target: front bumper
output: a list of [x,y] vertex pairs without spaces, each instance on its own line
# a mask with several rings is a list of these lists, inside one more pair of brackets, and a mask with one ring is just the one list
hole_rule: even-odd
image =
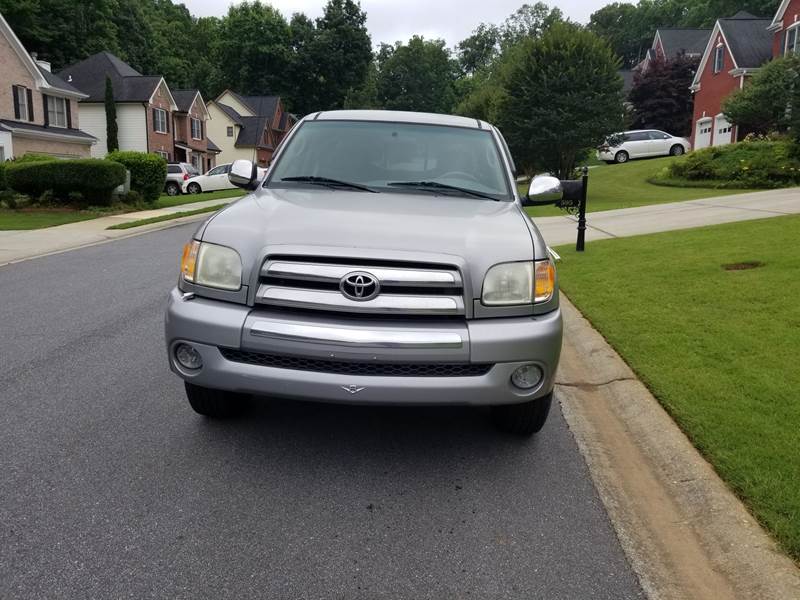
[[[561,348],[562,326],[560,310],[536,316],[431,323],[422,320],[413,325],[402,321],[349,321],[287,316],[256,308],[197,297],[188,299],[176,288],[170,294],[166,316],[165,331],[170,368],[179,376],[200,386],[260,395],[341,403],[423,405],[494,405],[526,402],[552,392]],[[392,363],[476,363],[493,365],[485,374],[470,376],[406,376],[358,375],[280,368],[227,360],[219,349],[224,348],[325,360]],[[532,390],[521,390],[510,382],[514,369],[526,364],[536,364],[543,372],[542,382]],[[204,366],[196,371],[186,370],[175,361],[174,348],[180,342],[190,343],[201,355]],[[276,327],[277,322],[290,327]]]

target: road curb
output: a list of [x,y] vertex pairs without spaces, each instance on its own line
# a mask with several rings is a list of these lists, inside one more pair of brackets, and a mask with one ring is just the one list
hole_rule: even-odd
[[717,599],[800,598],[800,571],[748,512],[628,366],[572,304],[562,294],[562,308],[565,319],[565,341],[557,381],[557,393],[565,418],[590,469],[593,479],[626,554],[649,599],[713,598]]

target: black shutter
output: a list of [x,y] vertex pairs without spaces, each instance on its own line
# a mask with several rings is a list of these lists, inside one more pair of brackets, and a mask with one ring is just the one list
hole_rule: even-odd
[[165,111],[165,116],[166,132],[169,133],[170,131],[170,120],[171,114]]
[[66,116],[67,128],[72,130],[71,108],[71,102],[65,98]]
[[33,122],[34,120],[34,111],[32,91],[31,89],[26,89],[27,93],[28,117],[28,121]]
[[204,124],[202,120],[198,123],[200,123],[200,138],[201,140],[204,139]]
[[12,91],[14,111],[15,119],[20,119],[20,112],[19,99],[17,94],[18,86],[12,84]]
[[157,126],[156,119],[157,111],[154,107],[152,110],[152,125],[153,131],[157,131]]
[[785,55],[786,45],[786,41],[787,31],[784,29],[781,34],[779,52],[779,56],[783,56]]
[[47,102],[48,96],[44,94],[42,94],[43,103],[44,119],[44,124],[45,126],[49,126],[49,121],[48,104]]

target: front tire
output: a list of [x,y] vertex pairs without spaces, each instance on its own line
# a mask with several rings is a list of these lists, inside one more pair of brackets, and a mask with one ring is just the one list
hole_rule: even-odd
[[531,401],[519,404],[492,406],[492,417],[497,428],[503,431],[522,436],[529,436],[540,431],[546,422],[551,407],[553,392],[547,395]]
[[197,194],[201,193],[202,190],[199,184],[192,182],[187,187],[187,189],[188,193],[193,194]]
[[218,419],[234,416],[241,413],[244,409],[244,401],[246,396],[237,393],[202,387],[184,381],[187,398],[193,410],[197,413],[206,417]]
[[616,153],[614,158],[614,162],[618,164],[622,164],[628,162],[629,158],[629,153],[623,150]]
[[181,190],[179,184],[172,182],[167,184],[166,189],[166,194],[169,196],[177,196],[181,194]]
[[673,156],[680,156],[684,154],[685,150],[683,146],[679,144],[675,144],[670,150],[670,155]]

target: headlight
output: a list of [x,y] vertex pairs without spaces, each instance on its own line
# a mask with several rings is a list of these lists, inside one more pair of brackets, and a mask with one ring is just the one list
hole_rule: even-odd
[[200,285],[232,291],[239,290],[241,286],[242,264],[238,253],[233,249],[219,245],[196,241],[192,241],[184,247],[181,269],[184,280]]
[[546,302],[552,298],[555,288],[555,269],[553,264],[549,259],[535,262],[521,262],[505,263],[493,266],[487,273],[484,280],[481,300],[484,305],[491,306],[507,306]]

